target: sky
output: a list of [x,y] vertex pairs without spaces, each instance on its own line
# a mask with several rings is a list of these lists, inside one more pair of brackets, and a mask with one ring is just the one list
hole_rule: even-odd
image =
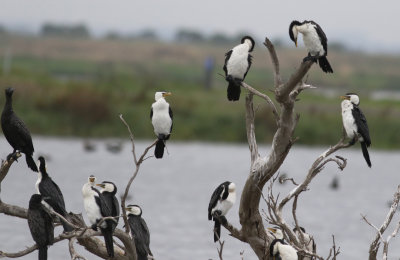
[[337,0],[333,1],[313,0],[292,1],[286,0],[271,1],[261,0],[248,0],[244,1],[228,0],[203,0],[199,1],[183,0],[72,0],[65,1],[55,0],[0,0],[0,24],[10,28],[29,31],[38,32],[42,23],[49,22],[64,24],[73,23],[84,23],[96,35],[102,35],[109,31],[115,31],[123,33],[132,33],[147,29],[153,29],[163,37],[172,37],[175,31],[181,28],[194,29],[206,34],[221,32],[233,36],[240,32],[250,32],[255,38],[264,39],[265,35],[271,38],[280,38],[288,40],[288,26],[292,20],[313,20],[321,26],[327,35],[329,41],[341,42],[354,49],[376,52],[393,52],[400,53],[400,35],[398,27],[398,18],[400,7],[400,1],[396,0],[380,1],[365,0],[361,1]]

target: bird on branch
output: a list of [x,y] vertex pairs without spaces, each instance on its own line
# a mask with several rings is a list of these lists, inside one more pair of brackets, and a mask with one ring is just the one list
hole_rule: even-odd
[[227,90],[227,97],[229,101],[235,101],[239,100],[241,91],[241,83],[245,78],[249,70],[252,63],[252,57],[249,53],[253,51],[255,44],[254,40],[249,36],[244,36],[241,40],[241,44],[237,45],[225,54],[225,62],[223,68],[225,72],[225,79],[229,82]]
[[[100,193],[103,195],[108,208],[111,209],[111,216],[115,217],[119,217],[120,213],[120,209],[118,199],[116,198],[117,188],[115,184],[111,182],[107,181],[104,181],[100,184],[96,184],[96,186],[100,187]],[[115,222],[110,222],[112,226],[112,230],[114,233],[114,231],[117,226],[119,218],[115,218]]]
[[371,140],[368,126],[367,121],[364,115],[359,106],[360,100],[357,94],[353,93],[348,93],[344,96],[340,96],[343,100],[341,103],[343,125],[347,135],[347,137],[351,139],[350,144],[352,145],[358,140],[360,142],[364,158],[370,168],[371,167],[371,163],[368,150],[367,148],[371,145]]
[[294,42],[297,48],[297,41],[298,33],[301,33],[303,36],[303,40],[304,44],[308,51],[308,56],[303,59],[303,62],[309,60],[316,62],[318,61],[320,68],[326,73],[334,73],[327,59],[328,50],[327,43],[327,38],[321,27],[313,21],[308,21],[306,20],[301,23],[295,20],[290,24],[289,29],[289,33],[290,39]]
[[107,204],[106,199],[102,193],[94,187],[96,179],[92,174],[88,179],[88,182],[84,184],[82,188],[82,192],[84,203],[84,207],[87,214],[89,220],[92,225],[92,230],[93,228],[96,232],[98,224],[99,224],[101,232],[104,238],[105,243],[107,252],[109,257],[114,258],[113,235],[113,230],[112,230],[115,220],[111,219],[106,220],[101,222],[102,218],[112,216],[112,209],[109,208]]
[[274,259],[289,260],[297,260],[298,258],[297,252],[292,246],[287,244],[284,240],[284,237],[282,232],[281,229],[277,228],[267,228],[272,236],[276,238],[271,242],[269,252],[270,250],[270,256],[276,258]]
[[[38,178],[35,186],[36,186],[37,193],[43,195],[43,200],[47,206],[68,220],[69,216],[66,210],[64,198],[62,193],[58,185],[52,180],[47,171],[46,163],[44,157],[40,156],[38,164],[39,164]],[[64,232],[69,232],[74,229],[67,223],[64,220],[60,219],[64,229]]]
[[34,161],[32,156],[33,156],[34,149],[30,132],[23,121],[17,116],[13,110],[12,103],[12,97],[14,90],[13,88],[7,88],[5,91],[6,97],[6,101],[1,117],[1,126],[5,137],[8,142],[14,150],[11,154],[6,157],[8,161],[12,156],[17,161],[17,157],[14,155],[18,152],[24,153],[26,158],[26,162],[29,168],[34,171],[38,172],[37,166]]
[[150,116],[153,125],[154,131],[158,139],[155,149],[154,154],[157,159],[162,158],[164,153],[164,149],[166,140],[168,140],[172,131],[173,123],[173,114],[171,108],[169,104],[165,99],[166,96],[170,96],[172,94],[169,92],[155,92],[155,102],[152,104]]
[[236,198],[236,187],[234,183],[227,181],[218,186],[213,193],[210,200],[208,208],[208,219],[214,221],[214,243],[220,239],[221,227],[221,223],[219,219],[222,221],[226,221],[225,216],[235,202]]
[[138,255],[138,260],[148,260],[148,255],[152,255],[149,245],[150,245],[150,233],[147,225],[145,221],[142,217],[142,210],[140,206],[136,205],[129,205],[125,208],[128,215],[128,221],[130,228],[131,232],[131,236],[135,243],[137,255]]

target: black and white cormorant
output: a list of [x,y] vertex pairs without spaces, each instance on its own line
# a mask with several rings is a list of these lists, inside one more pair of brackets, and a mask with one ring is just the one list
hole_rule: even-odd
[[36,172],[38,171],[37,166],[32,158],[34,150],[31,135],[28,129],[22,120],[14,113],[12,105],[12,97],[14,90],[13,88],[7,88],[5,91],[6,97],[6,101],[1,117],[1,124],[3,132],[5,137],[9,143],[13,148],[13,153],[8,156],[7,160],[17,152],[24,153],[26,158],[26,162],[29,168]]
[[208,219],[214,221],[214,243],[220,239],[221,228],[221,224],[219,220],[212,215],[217,214],[221,216],[222,220],[226,220],[225,216],[231,207],[232,207],[236,200],[236,187],[234,183],[227,181],[218,186],[213,193],[210,200],[208,208]]
[[[46,164],[44,157],[40,156],[39,159],[39,164],[38,179],[36,183],[36,187],[37,193],[42,195],[43,199],[47,204],[49,206],[56,212],[61,215],[69,221],[69,216],[66,210],[65,205],[63,194],[58,186],[51,178],[48,174]],[[68,232],[74,229],[67,223],[61,219],[60,220],[64,228],[64,232]]]
[[[111,216],[115,217],[119,217],[120,213],[120,209],[118,199],[116,198],[117,188],[115,184],[111,182],[107,181],[103,181],[101,184],[97,184],[95,185],[101,187],[100,193],[104,196],[105,201],[109,209],[111,209]],[[112,226],[112,231],[114,231],[118,223],[119,219],[120,218],[115,218],[115,222],[111,222]]]
[[[304,243],[304,244],[306,247],[307,251],[314,253],[316,253],[316,245],[314,239],[310,234],[306,233],[305,229],[302,227],[295,227],[293,230],[297,237],[300,242],[301,240],[301,236],[300,232],[303,233]],[[307,256],[303,257],[303,260],[314,260],[315,258],[310,256]]]
[[[82,192],[84,203],[84,207],[88,217],[93,229],[97,231],[97,226],[103,217],[108,217],[112,215],[112,211],[107,205],[106,199],[102,193],[94,187],[96,179],[92,174],[88,179],[88,182],[84,184],[82,188]],[[103,221],[100,225],[100,230],[104,238],[105,243],[108,255],[111,257],[114,257],[113,239],[113,221],[115,224],[115,221],[111,219]]]
[[152,254],[150,248],[150,234],[149,230],[145,221],[142,217],[142,210],[140,206],[136,205],[129,205],[125,208],[128,215],[128,222],[130,226],[131,233],[132,239],[134,239],[136,250],[138,256],[138,260],[148,260],[147,256]]
[[168,140],[172,131],[173,121],[173,114],[171,108],[169,104],[164,98],[172,94],[169,92],[155,92],[155,102],[152,104],[150,117],[153,125],[154,131],[158,139],[156,145],[154,154],[156,158],[162,158],[164,153],[164,149],[166,140]]
[[304,61],[312,59],[316,62],[318,60],[319,65],[322,70],[326,73],[334,73],[327,59],[328,50],[327,43],[327,38],[321,27],[313,21],[304,21],[301,23],[295,20],[290,24],[289,29],[289,35],[292,41],[295,42],[297,48],[297,39],[298,33],[303,33],[303,38],[304,44],[309,52],[308,55],[304,60]]
[[241,40],[241,44],[237,45],[225,54],[225,62],[223,68],[225,72],[226,81],[229,82],[227,90],[227,97],[229,101],[235,101],[239,100],[241,91],[241,83],[245,78],[251,66],[252,62],[252,57],[249,53],[253,51],[255,44],[254,40],[249,36],[244,36]]
[[371,167],[371,163],[367,147],[368,148],[371,144],[371,140],[368,127],[367,121],[363,113],[359,107],[360,101],[358,95],[353,93],[349,93],[344,96],[340,96],[343,100],[341,104],[342,112],[343,125],[347,135],[351,140],[350,144],[354,144],[357,138],[360,142],[361,146],[363,155],[368,166]]
[[38,247],[38,260],[47,260],[47,254],[48,246],[53,244],[54,240],[54,227],[52,218],[47,212],[44,205],[42,203],[42,196],[39,194],[33,194],[30,199],[27,214],[28,225],[33,239],[36,243]]
[[283,234],[281,230],[278,228],[267,228],[270,232],[275,238],[271,243],[270,246],[270,255],[271,257],[275,257],[275,259],[288,260],[297,260],[298,258],[297,251],[291,246],[287,244],[284,240]]

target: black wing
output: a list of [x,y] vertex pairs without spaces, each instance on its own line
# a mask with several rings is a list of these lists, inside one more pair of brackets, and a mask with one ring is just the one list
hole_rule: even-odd
[[2,126],[5,137],[12,147],[30,155],[34,152],[32,140],[30,133],[23,121],[20,119],[13,113],[8,119],[6,124],[2,122]]
[[42,196],[43,196],[43,200],[47,203],[58,213],[64,216],[66,212],[64,199],[61,191],[57,184],[49,177],[42,179],[41,183],[39,185],[39,191]]
[[218,200],[220,200],[222,195],[224,191],[224,187],[221,183],[221,185],[219,185],[213,193],[211,197],[210,202],[208,208],[208,219],[211,220],[212,218],[211,212],[213,208],[217,205]]
[[363,113],[359,107],[355,105],[353,105],[352,114],[355,120],[356,126],[357,124],[358,133],[363,137],[364,141],[367,145],[369,147],[371,143],[371,141],[369,133],[369,129],[367,123],[367,121]]
[[96,203],[100,208],[100,212],[103,218],[104,217],[112,216],[112,211],[109,207],[107,202],[105,196],[99,192],[96,188],[92,187],[91,187],[97,194],[99,196],[95,196],[95,199]]
[[172,123],[171,122],[170,133],[172,133],[173,123],[173,113],[171,108],[169,105],[169,115],[171,119]]
[[28,224],[32,237],[39,247],[47,246],[53,243],[54,237],[54,228],[51,216],[42,208],[40,209],[29,209],[27,216]]
[[225,62],[223,68],[223,69],[225,72],[225,76],[229,75],[228,74],[227,69],[227,65],[228,61],[230,58],[233,51],[231,50],[225,54]]
[[325,55],[329,54],[328,53],[327,45],[327,41],[328,41],[326,36],[324,32],[320,26],[316,23],[314,21],[310,21],[310,23],[316,26],[316,31],[320,39],[321,43],[323,46],[324,52],[325,50]]
[[250,54],[248,54],[248,60],[247,58],[248,64],[248,66],[243,78],[243,80],[244,80],[252,64],[252,55]]
[[131,229],[132,235],[135,241],[136,251],[137,249],[138,254],[142,256],[146,256],[150,251],[149,246],[150,240],[150,236],[149,231],[146,224],[142,218],[137,216],[130,216],[129,219],[129,224]]
[[152,119],[153,115],[153,108],[151,106],[150,119]]

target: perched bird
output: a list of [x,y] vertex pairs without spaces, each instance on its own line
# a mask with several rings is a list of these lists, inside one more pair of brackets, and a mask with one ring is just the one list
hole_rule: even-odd
[[289,245],[284,242],[283,235],[282,231],[278,228],[267,228],[270,232],[275,238],[271,243],[270,246],[270,255],[271,257],[275,257],[275,259],[288,260],[297,260],[298,258],[297,252],[293,247]]
[[136,250],[138,256],[138,260],[148,260],[147,256],[152,254],[149,246],[150,244],[150,234],[149,230],[145,221],[142,217],[142,210],[140,206],[136,205],[129,205],[125,208],[128,215],[128,222],[130,227],[132,239],[134,239]]
[[[308,252],[316,253],[316,245],[314,240],[312,236],[307,233],[303,227],[295,227],[293,230],[296,235],[297,236],[299,241],[301,242],[301,233],[303,233],[304,240],[304,244]],[[312,260],[316,258],[309,256],[303,257],[304,260]]]
[[[107,205],[106,199],[103,194],[94,187],[96,179],[92,174],[88,179],[88,182],[84,184],[82,188],[82,192],[84,203],[84,207],[88,217],[93,229],[97,231],[97,226],[103,217],[107,217],[112,215],[112,211]],[[103,221],[100,225],[100,230],[104,238],[108,255],[109,257],[114,257],[113,238],[113,226],[116,221],[110,219]]]
[[341,104],[343,125],[347,135],[347,137],[351,139],[350,144],[353,145],[356,141],[357,138],[360,142],[361,146],[363,155],[368,166],[371,167],[371,163],[367,147],[368,148],[371,144],[371,140],[368,127],[367,121],[363,113],[359,107],[360,101],[358,95],[353,93],[348,93],[344,96],[340,97],[344,99]]
[[225,216],[229,210],[235,202],[236,198],[236,187],[234,183],[227,181],[218,186],[213,193],[210,200],[208,208],[208,219],[214,221],[214,243],[220,239],[221,227],[221,222],[213,215],[216,214],[221,217],[222,221],[226,221]]
[[235,101],[239,100],[241,91],[241,83],[245,78],[249,70],[252,63],[252,57],[249,53],[253,51],[255,44],[254,40],[249,36],[244,36],[241,40],[241,44],[237,45],[225,54],[225,62],[223,68],[225,72],[226,81],[229,82],[227,90],[227,97],[229,101]]
[[334,73],[327,59],[328,50],[327,43],[327,38],[321,27],[313,21],[304,21],[301,23],[295,20],[290,24],[289,29],[289,35],[292,41],[295,42],[297,48],[297,37],[299,32],[303,34],[303,38],[304,44],[309,52],[307,57],[302,61],[311,60],[318,61],[320,68],[326,73]]
[[162,158],[164,153],[165,141],[168,140],[172,131],[173,121],[173,114],[170,106],[168,102],[166,102],[165,97],[172,94],[169,92],[155,92],[155,101],[152,105],[150,117],[151,118],[155,133],[158,139],[156,145],[154,154],[156,158]]
[[[116,199],[117,188],[115,184],[111,182],[105,181],[104,181],[100,184],[95,184],[101,188],[100,193],[103,195],[108,208],[111,209],[111,216],[115,217],[119,217],[120,213],[119,203],[117,197]],[[118,223],[119,218],[115,218],[115,222],[111,222],[112,226],[112,231],[114,231]]]
[[[38,178],[36,183],[36,187],[37,193],[42,195],[43,199],[49,207],[50,207],[56,212],[61,215],[69,221],[69,216],[65,208],[65,204],[63,195],[60,189],[56,183],[48,176],[46,164],[44,157],[40,156],[39,159],[39,165]],[[60,219],[64,229],[64,232],[68,232],[74,229],[67,223],[64,220]]]
[[54,240],[54,227],[53,223],[52,218],[47,212],[44,205],[42,203],[42,196],[39,194],[33,194],[30,199],[27,214],[28,225],[32,236],[38,247],[38,260],[47,260],[47,254],[48,246],[53,244]]
[[18,152],[24,153],[26,158],[26,162],[29,168],[36,172],[38,171],[37,166],[32,158],[34,150],[32,139],[30,133],[28,129],[22,120],[14,113],[12,105],[12,97],[14,90],[13,88],[7,88],[5,91],[6,97],[6,101],[1,117],[1,124],[3,132],[5,137],[9,143],[14,149],[12,154],[8,155],[7,160],[8,160]]

